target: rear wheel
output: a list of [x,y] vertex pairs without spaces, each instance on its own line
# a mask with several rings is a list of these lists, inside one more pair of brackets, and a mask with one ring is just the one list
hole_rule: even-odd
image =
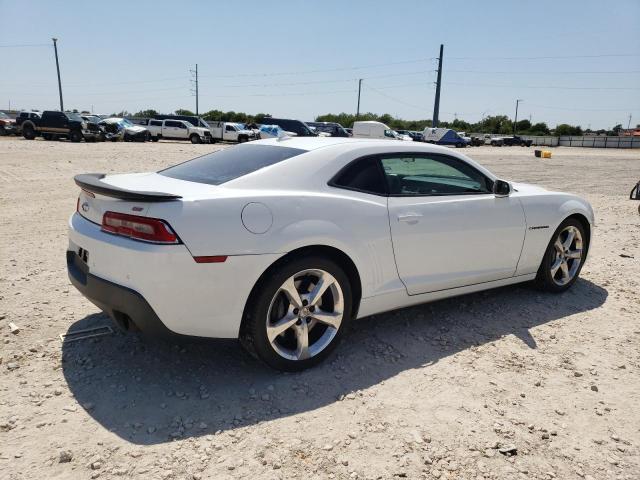
[[81,141],[83,137],[83,136],[80,131],[75,130],[73,131],[71,131],[69,135],[69,140],[70,138],[71,142],[77,143]]
[[192,144],[197,144],[201,143],[201,141],[200,136],[196,134],[192,134],[190,137],[190,140]]
[[36,134],[35,130],[33,126],[29,124],[23,126],[22,130],[23,134],[23,137],[26,139],[31,140],[35,139],[36,135]]
[[315,365],[325,359],[337,345],[345,331],[352,314],[352,291],[348,278],[341,268],[331,260],[315,256],[306,256],[281,265],[256,287],[246,306],[241,337],[244,345],[260,359],[273,368],[286,371],[299,371]]
[[572,217],[564,221],[555,232],[547,248],[536,277],[536,284],[542,289],[557,293],[565,291],[573,285],[579,276],[588,249],[589,239],[581,222]]

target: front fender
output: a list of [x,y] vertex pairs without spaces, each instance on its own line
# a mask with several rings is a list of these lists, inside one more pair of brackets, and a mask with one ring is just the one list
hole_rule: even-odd
[[558,227],[567,217],[577,214],[584,216],[589,223],[591,232],[593,231],[594,221],[594,214],[591,205],[585,200],[576,196],[562,193],[546,192],[546,193],[520,197],[524,209],[527,226],[525,239],[517,270],[515,275],[523,275],[537,272],[544,253],[553,234]]

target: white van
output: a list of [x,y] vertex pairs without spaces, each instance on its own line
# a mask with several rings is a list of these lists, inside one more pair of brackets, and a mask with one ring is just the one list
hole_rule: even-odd
[[353,138],[366,138],[385,139],[402,140],[398,134],[385,124],[377,121],[356,121],[353,125]]

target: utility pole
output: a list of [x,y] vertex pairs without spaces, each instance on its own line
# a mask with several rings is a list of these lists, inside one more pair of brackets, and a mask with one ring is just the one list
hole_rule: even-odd
[[519,103],[523,101],[523,99],[517,99],[516,101],[516,105],[515,118],[513,126],[513,133],[515,136],[516,132],[517,121],[518,111],[518,107]]
[[442,72],[443,52],[443,44],[441,44],[439,54],[438,61],[438,65],[436,87],[436,91],[435,96],[433,118],[432,123],[432,127],[435,128],[438,126],[439,116],[440,95],[441,85]]
[[57,48],[57,38],[52,38],[54,47],[55,56],[57,72],[58,83],[59,91],[60,111],[64,111],[62,91],[61,82],[59,63]]
[[628,120],[628,124],[627,129],[628,130],[630,129],[630,125],[632,117],[632,114],[629,114]]
[[198,64],[195,65],[195,70],[190,70],[191,74],[195,76],[195,80],[193,80],[195,85],[196,110],[196,116],[199,117],[199,95],[198,74]]
[[359,116],[360,106],[361,88],[363,79],[359,79],[358,88],[358,94],[357,107],[356,120],[358,120]]

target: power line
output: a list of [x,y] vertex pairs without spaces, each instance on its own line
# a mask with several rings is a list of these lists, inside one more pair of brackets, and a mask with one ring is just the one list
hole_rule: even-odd
[[520,88],[543,89],[575,90],[640,90],[640,87],[588,87],[554,86],[530,85],[515,85],[495,84],[473,83],[451,82],[446,82],[446,84],[468,86],[483,86],[487,87],[510,88]]
[[629,107],[625,108],[599,108],[595,109],[585,108],[573,108],[552,106],[548,106],[533,104],[529,104],[530,106],[538,108],[557,110],[576,111],[611,112],[617,112],[622,111],[626,112],[631,110],[632,111],[640,111],[640,107],[634,108],[629,109]]
[[0,48],[15,48],[34,47],[51,47],[51,45],[47,43],[43,43],[41,44],[8,44],[0,45]]
[[549,56],[532,56],[528,57],[524,56],[514,57],[485,56],[467,57],[448,57],[449,59],[462,60],[529,60],[552,59],[588,58],[620,57],[635,57],[640,56],[638,53],[623,53],[619,54],[606,54],[584,55]]
[[462,73],[496,74],[541,74],[545,75],[564,74],[635,74],[640,73],[640,70],[622,71],[551,71],[505,71],[483,70],[462,70],[448,69],[447,72]]
[[380,91],[377,89],[367,84],[362,85],[366,88],[371,90],[375,92],[379,95],[387,98],[391,100],[409,107],[413,108],[418,109],[424,112],[427,108],[417,106],[409,103]]
[[328,69],[320,69],[297,71],[280,72],[270,73],[246,73],[223,75],[201,75],[201,77],[214,78],[227,78],[250,77],[263,77],[280,76],[297,75],[321,73],[329,72],[346,71],[374,68],[404,64],[417,63],[433,60],[435,58],[423,58],[419,59],[366,65],[349,67],[340,67]]

